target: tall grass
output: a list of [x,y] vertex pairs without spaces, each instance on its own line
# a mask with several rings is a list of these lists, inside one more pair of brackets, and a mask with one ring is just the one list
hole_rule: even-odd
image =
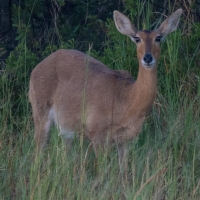
[[[5,74],[1,75],[1,84],[2,88],[1,92],[0,119],[0,199],[83,199],[126,199],[145,200],[150,199],[159,200],[164,199],[173,200],[177,199],[184,200],[192,199],[197,200],[200,198],[200,125],[199,77],[192,82],[188,81],[187,77],[193,78],[189,72],[193,62],[194,57],[188,57],[182,66],[183,61],[180,55],[183,44],[181,33],[178,31],[165,40],[162,49],[162,54],[159,69],[158,93],[156,101],[151,112],[144,123],[142,132],[137,139],[129,143],[128,168],[128,181],[125,185],[121,180],[117,152],[115,148],[110,151],[107,156],[102,155],[98,163],[98,173],[95,159],[94,152],[90,150],[90,144],[87,140],[82,142],[78,137],[74,141],[72,150],[67,150],[58,134],[57,130],[52,130],[50,143],[42,154],[35,154],[33,136],[33,121],[31,114],[30,106],[27,99],[27,84],[17,102],[13,101],[13,95],[15,89],[13,79],[9,78]],[[136,75],[137,64],[134,45],[130,44],[130,40],[123,36],[119,36],[112,23],[108,21],[108,25],[111,30],[111,39],[105,48],[104,56],[99,58],[111,67],[117,69],[124,68]],[[24,110],[18,115],[13,112],[13,107],[18,110]],[[132,12],[130,16],[136,16]],[[149,17],[151,10],[148,11]],[[23,55],[26,56],[26,50]]]

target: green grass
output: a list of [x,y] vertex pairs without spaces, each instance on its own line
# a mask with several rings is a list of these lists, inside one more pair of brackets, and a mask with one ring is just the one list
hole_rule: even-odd
[[[170,200],[200,200],[200,103],[199,99],[200,88],[198,64],[194,61],[200,46],[183,59],[184,39],[179,30],[167,38],[162,47],[162,52],[158,72],[158,92],[156,101],[143,126],[143,130],[137,139],[129,143],[127,183],[123,182],[120,175],[117,152],[114,147],[107,155],[99,158],[97,167],[94,153],[90,148],[90,142],[77,138],[73,143],[73,147],[70,151],[65,148],[56,130],[52,130],[50,143],[43,153],[36,155],[34,149],[34,129],[30,106],[27,98],[28,78],[21,89],[15,85],[18,79],[19,74],[14,77],[7,76],[7,72],[1,75],[0,108],[0,199],[29,199],[33,200],[44,199],[65,199],[70,200],[77,199],[113,200],[117,199],[144,200],[150,199],[157,200],[165,199]],[[111,38],[110,43],[105,45],[105,54],[100,59],[110,66],[116,69],[127,69],[134,74],[137,69],[135,50],[129,39],[124,36],[119,36],[113,24],[110,23]],[[26,50],[23,55],[26,57]]]
[[[200,170],[199,166],[200,162],[199,146],[200,142],[199,133],[200,128],[199,115],[195,116],[193,106],[198,100],[178,110],[173,109],[169,106],[165,111],[159,111],[159,108],[155,105],[150,117],[144,125],[143,130],[139,138],[129,144],[129,163],[128,182],[125,186],[121,181],[119,169],[117,153],[115,147],[109,154],[107,159],[103,157],[99,163],[98,169],[98,173],[96,172],[95,157],[93,152],[88,150],[89,142],[85,141],[81,150],[80,139],[74,141],[72,151],[67,151],[58,135],[56,130],[52,130],[52,137],[49,145],[43,154],[35,155],[34,151],[33,132],[32,122],[29,117],[24,120],[20,129],[15,131],[12,127],[7,127],[7,130],[3,132],[1,126],[0,177],[1,181],[0,194],[0,199],[135,199],[161,199],[160,195],[168,199],[199,199],[200,193]],[[174,110],[173,114],[167,111]]]

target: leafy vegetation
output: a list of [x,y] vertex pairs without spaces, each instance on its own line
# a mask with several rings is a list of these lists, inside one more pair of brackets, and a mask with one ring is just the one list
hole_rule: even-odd
[[[190,14],[195,12],[194,4],[183,1],[164,1],[163,5],[157,1],[136,1],[128,0],[124,2],[91,1],[82,1],[72,0],[67,3],[63,1],[45,1],[30,0],[17,2],[12,8],[13,29],[16,31],[14,49],[3,63],[1,61],[0,80],[0,170],[0,199],[126,199],[143,200],[150,199],[158,200],[165,199],[191,199],[198,200],[200,196],[200,96],[200,70],[199,66],[200,60],[200,25],[194,14]],[[40,155],[35,155],[34,146],[34,129],[30,106],[27,96],[30,75],[31,71],[40,61],[59,48],[70,48],[77,49],[87,52],[92,45],[91,55],[100,60],[113,69],[126,69],[136,78],[138,67],[135,46],[128,38],[117,32],[112,19],[112,13],[113,9],[119,9],[131,18],[136,26],[141,29],[152,29],[158,26],[164,18],[159,12],[164,11],[154,5],[164,6],[167,15],[180,6],[185,10],[178,30],[166,38],[162,45],[162,52],[158,72],[158,88],[157,97],[152,110],[144,123],[142,132],[138,138],[129,144],[129,167],[127,184],[121,181],[116,148],[107,154],[102,156],[97,167],[94,153],[90,150],[90,144],[81,138],[76,138],[70,151],[66,150],[56,130],[52,130],[50,143],[44,153]],[[2,45],[0,50],[4,52],[6,48]],[[70,12],[63,12],[70,8]]]

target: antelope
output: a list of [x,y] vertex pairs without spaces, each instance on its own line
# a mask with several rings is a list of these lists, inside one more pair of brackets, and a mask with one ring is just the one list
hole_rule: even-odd
[[99,151],[112,144],[116,144],[118,151],[119,161],[121,164],[126,156],[127,150],[126,146],[127,142],[136,138],[141,131],[142,125],[148,112],[150,111],[156,97],[157,87],[157,68],[160,55],[160,43],[167,35],[176,30],[182,13],[182,9],[178,9],[172,14],[160,25],[158,29],[152,31],[146,30],[138,31],[127,17],[118,11],[114,11],[114,22],[119,32],[129,37],[136,45],[137,55],[139,66],[139,70],[137,80],[134,80],[130,74],[124,70],[112,70],[99,61],[77,50],[70,50],[60,49],[50,55],[37,65],[33,70],[31,74],[30,81],[29,97],[32,108],[34,121],[36,146],[39,151],[46,146],[50,136],[50,128],[52,124],[56,125],[59,129],[59,134],[69,147],[75,135],[81,133],[90,140],[95,152],[96,156],[98,156]]

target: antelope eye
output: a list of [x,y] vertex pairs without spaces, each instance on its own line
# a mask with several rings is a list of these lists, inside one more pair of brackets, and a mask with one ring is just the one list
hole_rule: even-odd
[[135,42],[137,43],[141,42],[140,38],[138,37],[134,37]]
[[162,36],[157,36],[155,39],[156,42],[161,42]]

